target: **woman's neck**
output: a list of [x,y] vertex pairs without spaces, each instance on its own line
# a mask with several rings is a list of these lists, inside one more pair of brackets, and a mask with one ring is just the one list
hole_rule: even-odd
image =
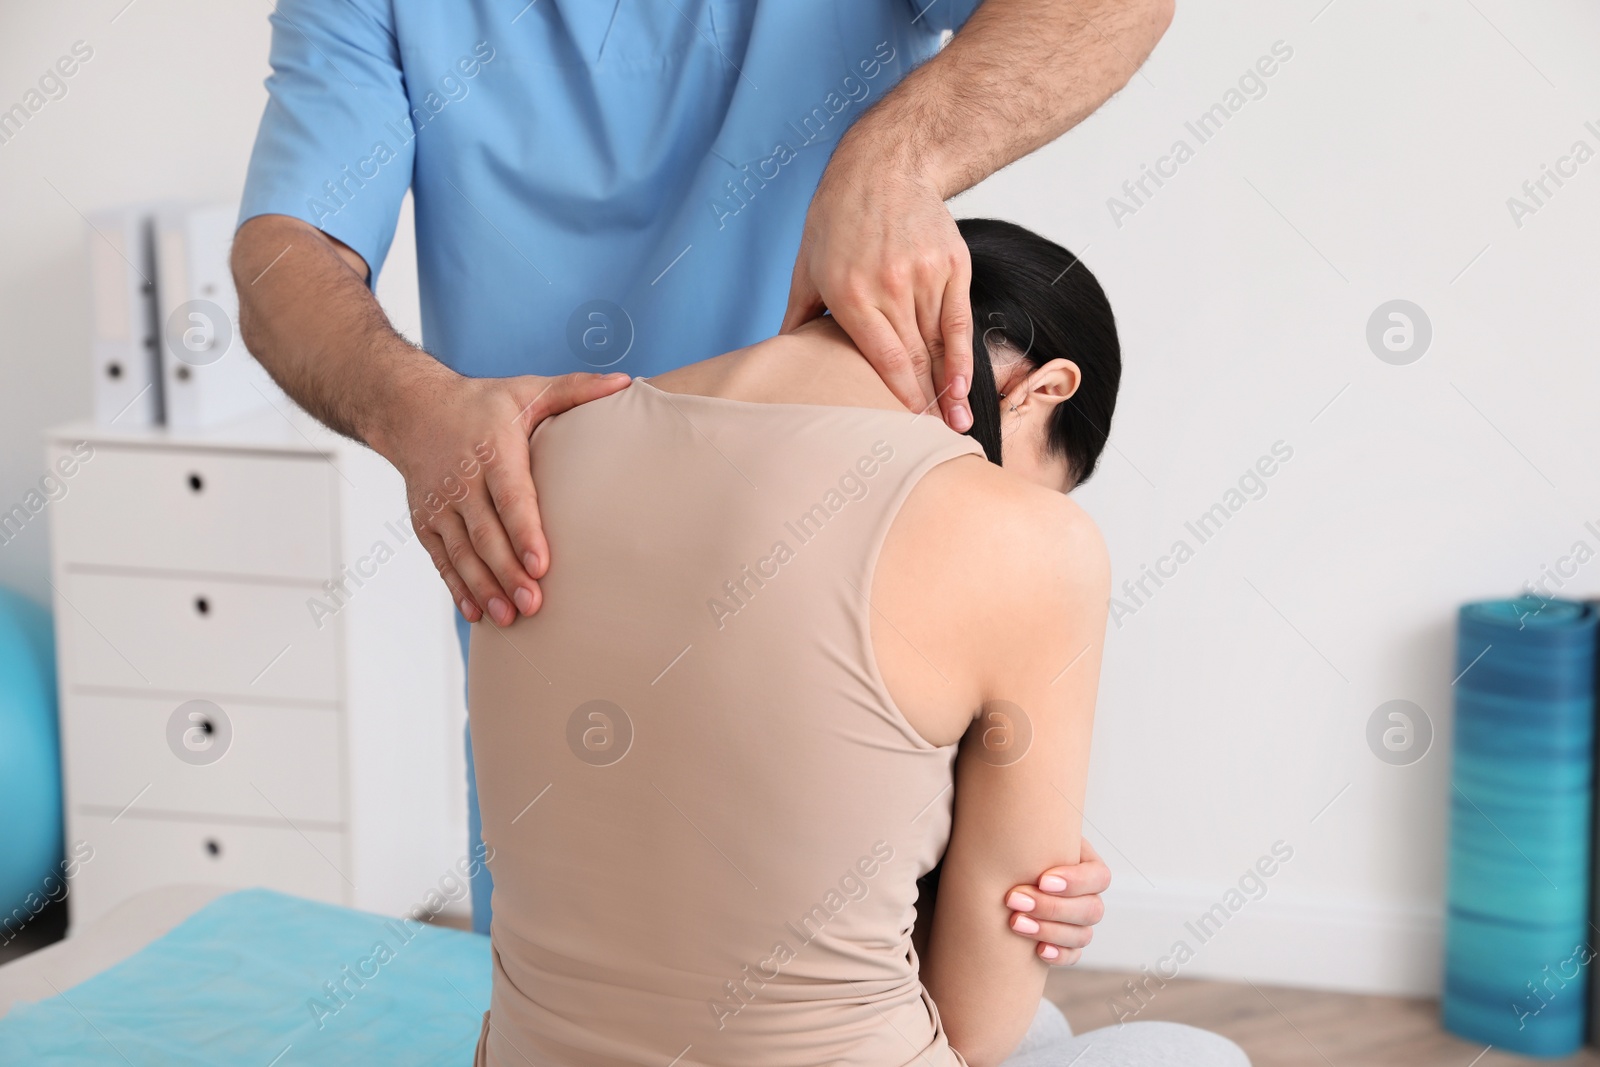
[[850,406],[904,410],[835,320],[825,316],[789,332],[704,361],[697,362],[649,379],[650,383],[663,391],[713,396],[753,402]]

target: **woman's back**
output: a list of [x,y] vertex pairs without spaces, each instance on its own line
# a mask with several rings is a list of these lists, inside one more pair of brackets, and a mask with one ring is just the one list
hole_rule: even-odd
[[932,467],[982,450],[935,419],[882,408],[756,403],[666,392],[642,382],[544,424],[533,440],[534,476],[553,556],[540,612],[504,631],[475,627],[469,688],[485,840],[493,851],[496,982],[485,1046],[487,1063],[865,1064],[956,1063],[920,983],[910,942],[916,879],[940,859],[950,832],[952,745],[931,745],[894,704],[873,650],[871,590],[878,553],[903,500]]

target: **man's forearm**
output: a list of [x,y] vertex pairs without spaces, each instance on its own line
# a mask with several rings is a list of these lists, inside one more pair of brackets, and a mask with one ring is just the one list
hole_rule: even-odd
[[431,386],[454,377],[454,373],[397,334],[364,281],[365,265],[353,254],[301,220],[271,215],[250,219],[237,234],[231,263],[240,300],[241,335],[252,353],[287,394],[323,423],[386,454],[394,423],[408,398],[427,397]]
[[913,72],[856,123],[841,141],[837,155],[863,154],[892,160],[901,173],[931,180],[945,200],[1060,136],[1094,111],[1125,84],[1150,53],[1170,22],[1173,0],[986,0],[944,50]]

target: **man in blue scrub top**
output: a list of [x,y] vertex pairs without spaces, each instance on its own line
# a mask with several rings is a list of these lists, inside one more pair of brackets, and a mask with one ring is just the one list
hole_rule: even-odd
[[[1079,123],[1131,77],[1171,20],[1171,0],[280,0],[272,21],[270,95],[251,160],[233,258],[247,345],[291,396],[330,427],[372,446],[404,475],[416,530],[460,609],[460,631],[486,615],[497,626],[537,611],[547,553],[525,441],[542,418],[624,387],[628,375],[651,375],[753,343],[829,310],[909,408],[940,411],[954,429],[965,430],[972,341],[967,252],[944,201]],[[371,293],[408,190],[414,195],[424,351],[393,331]],[[1040,917],[1065,923],[1039,953],[1056,963],[1076,960],[1109,875],[1091,851],[1085,863],[1042,875]],[[473,880],[475,927],[488,931],[488,876]]]

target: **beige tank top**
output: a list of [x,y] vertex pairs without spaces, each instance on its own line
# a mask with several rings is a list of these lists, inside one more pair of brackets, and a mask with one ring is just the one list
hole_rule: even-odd
[[533,437],[533,470],[552,555],[541,612],[505,630],[473,626],[469,681],[472,733],[485,840],[492,852],[494,986],[477,1062],[487,1064],[797,1067],[960,1064],[921,985],[911,941],[917,880],[941,858],[950,832],[954,746],[934,747],[921,738],[892,701],[874,661],[869,596],[876,557],[898,508],[922,475],[941,462],[982,450],[934,418],[874,409],[754,403],[664,392],[638,380],[625,391],[544,422]]

